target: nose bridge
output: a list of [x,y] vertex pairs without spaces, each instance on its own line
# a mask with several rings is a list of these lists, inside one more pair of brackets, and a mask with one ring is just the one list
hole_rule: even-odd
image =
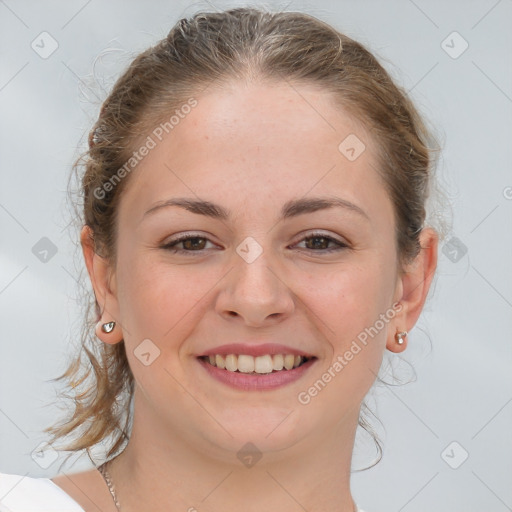
[[237,246],[233,259],[234,268],[227,277],[228,283],[221,292],[218,303],[219,313],[231,316],[239,316],[249,323],[255,324],[265,321],[265,319],[285,316],[293,310],[293,299],[291,291],[284,280],[284,276],[279,275],[279,265],[270,248],[265,248],[253,238],[248,237]]
[[262,299],[268,299],[276,294],[279,288],[278,284],[279,280],[276,275],[276,271],[271,269],[272,262],[272,258],[270,254],[270,250],[266,250],[253,260],[247,261],[244,257],[240,257],[235,269],[236,277],[236,285],[244,291],[244,296],[256,296],[260,295]]

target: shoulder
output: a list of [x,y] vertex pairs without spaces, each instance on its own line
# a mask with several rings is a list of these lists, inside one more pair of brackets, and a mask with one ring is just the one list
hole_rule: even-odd
[[0,512],[84,512],[84,510],[67,494],[59,487],[48,478],[37,478],[21,475],[0,473]]

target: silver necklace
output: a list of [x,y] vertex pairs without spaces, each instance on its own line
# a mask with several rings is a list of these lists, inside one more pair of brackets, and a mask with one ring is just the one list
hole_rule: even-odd
[[102,475],[112,496],[115,505],[117,509],[117,510],[121,511],[121,508],[115,492],[114,486],[111,478],[109,473],[106,468],[107,464],[111,461],[108,461],[103,464],[97,468],[98,470]]
[[[117,510],[121,511],[120,505],[116,495],[113,483],[109,473],[106,468],[109,461],[103,464],[97,468],[104,478],[105,481],[114,501],[115,507],[116,505]],[[359,508],[354,503],[355,507],[354,512],[358,512]]]

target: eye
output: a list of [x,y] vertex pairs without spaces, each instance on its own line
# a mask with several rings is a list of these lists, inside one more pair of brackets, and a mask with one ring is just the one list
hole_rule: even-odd
[[[162,248],[173,253],[189,254],[194,253],[202,253],[206,248],[206,244],[211,242],[205,237],[197,235],[184,234],[162,246]],[[325,253],[339,251],[349,247],[347,244],[323,233],[314,233],[302,239],[300,243],[306,243],[305,249],[312,252],[316,252]],[[329,247],[330,244],[334,244],[334,247]],[[181,244],[182,248],[177,248]]]
[[[349,247],[347,244],[332,237],[322,233],[314,233],[302,239],[300,243],[305,242],[307,250],[314,252],[330,252],[339,251]],[[331,243],[336,245],[334,247],[328,248]]]
[[[162,248],[167,250],[173,253],[197,253],[202,252],[205,248],[205,244],[210,241],[206,238],[201,236],[188,234],[190,235],[183,235],[177,238],[162,246]],[[183,248],[175,248],[181,243]]]

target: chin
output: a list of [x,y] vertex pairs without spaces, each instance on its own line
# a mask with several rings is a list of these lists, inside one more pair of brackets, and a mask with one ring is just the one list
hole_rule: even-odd
[[[251,443],[262,452],[278,452],[291,448],[307,435],[308,424],[303,419],[299,422],[299,410],[291,408],[275,407],[258,407],[250,406],[232,411],[230,415],[225,414],[216,418],[225,429],[220,428],[215,430],[218,435],[213,436],[211,430],[204,436],[209,438],[210,442],[222,449],[237,454],[247,443]],[[315,428],[311,424],[311,429]]]

